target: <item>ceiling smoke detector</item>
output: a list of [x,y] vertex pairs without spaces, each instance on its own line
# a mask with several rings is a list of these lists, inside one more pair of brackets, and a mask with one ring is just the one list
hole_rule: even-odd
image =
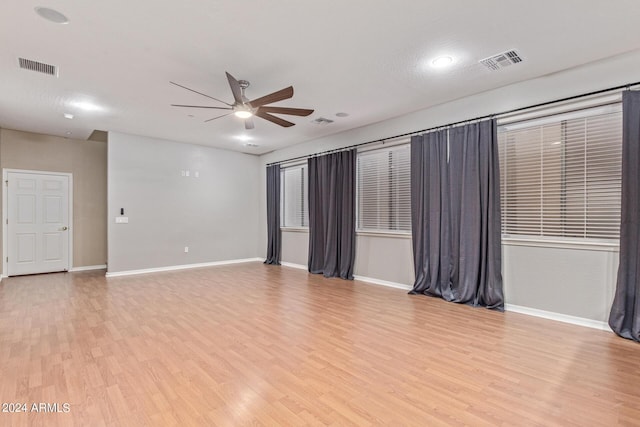
[[510,50],[481,60],[478,62],[483,65],[487,68],[492,71],[496,71],[510,66],[518,63],[523,62],[523,58],[514,50]]

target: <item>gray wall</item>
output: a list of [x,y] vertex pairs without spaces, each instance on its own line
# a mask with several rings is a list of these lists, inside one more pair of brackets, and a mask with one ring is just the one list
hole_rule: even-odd
[[282,230],[282,253],[281,255],[282,261],[295,264],[306,266],[308,262],[308,251],[309,233],[300,231],[286,231]]
[[603,322],[607,321],[614,294],[619,255],[617,251],[611,248],[597,248],[582,249],[570,248],[525,246],[510,244],[503,244],[503,271],[506,301],[510,304],[594,320]]
[[[107,142],[80,140],[6,129],[0,129],[0,166],[4,168],[73,173],[73,267],[97,266],[106,264],[107,254],[107,220],[106,216],[107,196]],[[0,260],[2,250],[0,246]]]
[[[414,275],[411,240],[409,236],[403,237],[362,234],[356,234],[356,256],[354,268],[354,275],[400,284],[411,288],[414,279]],[[282,261],[295,264],[306,266],[308,258],[308,232],[282,230]]]
[[354,269],[355,275],[403,284],[409,286],[413,285],[414,275],[412,248],[412,242],[410,238],[406,237],[384,237],[364,234],[356,236],[356,257]]
[[[110,273],[134,270],[258,257],[258,195],[265,187],[261,186],[259,160],[256,156],[188,144],[111,132],[109,136],[108,159],[108,269]],[[115,224],[115,218],[123,207],[129,220],[129,224]],[[190,171],[190,177],[183,177],[181,171]],[[184,252],[184,246],[189,246],[189,253]]]
[[[562,72],[515,84],[461,99],[393,119],[297,145],[261,156],[261,171],[268,163],[391,136],[530,105],[636,81],[640,67],[640,50]],[[615,272],[617,268],[617,252],[611,249],[582,249],[567,247],[514,246],[505,244],[503,248],[503,259],[506,301],[510,304],[605,322],[615,286]],[[357,275],[404,284],[412,283],[413,271],[410,240],[360,235],[357,239],[357,250],[355,271]],[[283,261],[306,265],[307,241],[302,233],[285,232],[283,236]],[[263,190],[260,194],[260,253],[264,255],[266,238],[265,195]],[[260,189],[265,187],[262,171]]]

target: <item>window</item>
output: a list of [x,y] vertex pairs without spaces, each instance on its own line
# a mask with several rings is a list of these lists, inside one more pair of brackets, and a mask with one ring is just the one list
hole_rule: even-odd
[[621,194],[622,116],[620,104],[596,108],[498,127],[498,138],[501,172],[502,233],[506,236],[531,236],[591,239],[619,239]]
[[308,227],[308,208],[307,185],[307,165],[303,165],[284,168],[281,171],[281,227]]
[[409,232],[411,228],[410,185],[410,147],[407,143],[403,145],[363,152],[358,154],[357,163],[357,227],[359,231],[392,232]]

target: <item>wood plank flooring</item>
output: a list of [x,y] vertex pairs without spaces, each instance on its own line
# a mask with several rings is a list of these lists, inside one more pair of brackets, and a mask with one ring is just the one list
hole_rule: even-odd
[[286,426],[345,426],[532,425],[589,426],[640,425],[640,345],[606,332],[510,313],[500,313],[407,294],[401,290],[310,275],[301,270],[249,263],[220,267],[106,279],[103,272],[82,272],[10,278],[0,282],[0,403],[27,403],[70,404],[69,412],[0,413],[0,426],[241,426],[245,425]]

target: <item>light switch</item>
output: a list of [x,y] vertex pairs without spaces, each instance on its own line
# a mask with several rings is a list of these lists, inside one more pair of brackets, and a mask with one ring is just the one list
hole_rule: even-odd
[[118,224],[125,224],[129,222],[128,219],[128,217],[124,216],[119,216],[115,218],[115,222]]

